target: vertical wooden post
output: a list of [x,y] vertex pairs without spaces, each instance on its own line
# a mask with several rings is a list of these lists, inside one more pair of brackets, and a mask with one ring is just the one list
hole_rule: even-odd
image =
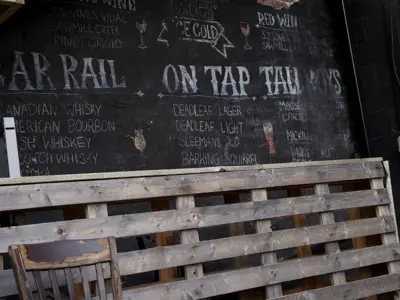
[[[298,215],[292,217],[293,227],[294,228],[306,227],[307,225],[307,219],[305,215]],[[303,290],[308,290],[315,289],[317,286],[315,277],[311,277],[303,280],[303,282],[302,286]],[[298,257],[301,258],[308,257],[312,256],[312,251],[310,246],[300,246],[302,247],[297,247]],[[286,191],[288,191],[288,197],[296,197],[301,196],[301,189],[299,188],[290,188]]]
[[[195,230],[184,230],[180,232],[181,243],[186,244],[195,243],[199,241],[199,237],[198,230],[194,229]],[[203,277],[204,275],[203,268],[202,264],[195,264],[197,265],[186,266],[184,267],[185,271],[185,275],[187,279],[190,279],[198,277]],[[176,201],[176,205],[177,209],[191,208],[195,208],[195,201],[194,196],[179,196]],[[188,218],[190,217],[192,216],[188,216]]]
[[[384,233],[386,234],[381,234],[382,244],[390,244],[399,243],[399,239],[396,233]],[[376,214],[378,217],[385,216],[390,216],[391,212],[390,205],[383,205],[376,207]],[[399,261],[395,261],[397,262],[391,262],[387,264],[389,274],[390,273],[391,274],[400,272],[400,265]],[[384,183],[383,179],[373,179],[370,181],[371,189],[383,189],[384,187]],[[394,294],[393,299],[396,300],[400,300],[400,291],[396,291]]]
[[[352,241],[354,250],[355,249],[361,249],[366,247],[367,245],[366,241],[366,237],[359,237],[357,238],[353,238]],[[361,212],[359,208],[353,208],[347,210],[348,214],[348,219],[353,221],[356,220],[361,219]],[[372,272],[370,267],[365,267],[359,270],[360,278],[361,279],[366,279],[372,277]],[[343,187],[343,192],[347,192],[354,191],[356,187],[354,183],[346,183],[342,185]],[[376,300],[378,296],[369,296],[371,297],[366,297],[366,300]]]
[[[266,287],[266,291],[267,299],[278,297],[283,295],[282,290],[281,284],[275,284]],[[272,251],[267,253],[263,253],[261,256],[261,261],[262,265],[268,265],[272,264],[277,263],[277,256],[275,252]],[[271,226],[271,220],[263,220],[261,221],[257,221],[256,224],[257,229],[257,233],[267,233],[272,231]],[[252,201],[268,201],[267,191],[262,189],[260,190],[252,190],[251,195]]]
[[[90,204],[92,205],[87,205],[85,209],[85,214],[86,218],[100,218],[107,217],[108,213],[107,204]],[[83,286],[82,284],[76,284],[75,287],[76,293],[78,297],[78,298],[83,296],[84,295]],[[106,290],[109,291],[111,290],[111,281],[112,280],[108,279],[105,282],[106,286]],[[97,281],[94,288],[97,294],[98,290],[99,292]]]
[[[345,272],[336,272],[338,273],[334,273],[330,274],[330,278],[331,282],[332,285],[336,285],[345,284],[346,282]],[[335,224],[335,221],[333,212],[326,212],[320,214],[320,221],[321,225]],[[338,242],[332,242],[330,243],[326,243],[325,246],[325,250],[326,254],[338,253],[340,252],[340,248]],[[329,188],[328,184],[318,184],[314,187],[315,193],[316,195],[320,195],[329,194]]]
[[[230,236],[234,236],[245,235],[244,224],[245,223],[232,223],[234,224],[229,224],[229,226]],[[238,193],[231,193],[227,194],[224,194],[224,203],[227,204],[231,204],[240,203],[240,194]],[[246,300],[252,298],[252,299],[256,297],[254,290],[248,290],[244,291],[241,291],[237,293],[239,299],[242,300]],[[247,266],[248,266],[248,260],[247,258],[242,256],[243,257],[237,257],[234,259],[236,268],[243,268]]]
[[[162,246],[168,246],[173,245],[173,233],[171,232],[164,232],[162,233],[156,233],[156,245],[157,247]],[[162,282],[171,282],[176,276],[176,268],[169,268],[167,269],[159,270],[159,281]],[[169,199],[155,199],[151,201],[151,208],[153,212],[157,211],[168,210],[169,208]]]

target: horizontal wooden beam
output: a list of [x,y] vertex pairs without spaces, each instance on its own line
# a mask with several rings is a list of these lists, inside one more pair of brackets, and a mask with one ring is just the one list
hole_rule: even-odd
[[322,195],[305,196],[293,198],[286,198],[269,201],[250,202],[237,204],[201,207],[146,213],[113,216],[101,218],[83,219],[10,227],[0,228],[0,252],[7,252],[9,245],[27,244],[49,242],[68,239],[86,239],[107,237],[112,236],[117,238],[163,232],[195,229],[213,226],[265,219],[285,217],[294,215],[314,213],[388,204],[390,200],[386,189],[379,190],[366,190],[344,193],[337,193]]
[[294,294],[276,298],[273,300],[288,300],[321,299],[347,300],[350,299],[361,299],[367,297],[395,291],[400,289],[400,274],[391,274],[357,281],[341,285],[334,286],[308,291],[306,291]]
[[132,178],[71,182],[48,183],[5,186],[0,186],[0,211],[8,211],[62,206],[79,204],[108,203],[123,201],[185,195],[192,195],[212,193],[220,193],[232,191],[299,185],[305,185],[321,183],[331,183],[364,179],[383,178],[385,174],[382,162],[368,162],[362,163],[338,164],[280,168],[227,172],[164,176]]
[[298,228],[276,231],[269,233],[238,236],[215,240],[210,240],[184,245],[177,245],[166,247],[157,247],[144,250],[120,253],[119,258],[121,263],[120,270],[123,275],[129,275],[133,270],[135,274],[184,265],[189,265],[235,257],[275,251],[302,246],[338,241],[357,237],[373,235],[395,231],[394,217],[388,217],[386,218],[375,218],[308,227]]
[[291,163],[250,165],[242,166],[224,166],[200,168],[165,169],[157,170],[132,171],[118,172],[95,173],[73,174],[63,175],[41,176],[10,178],[0,178],[0,186],[5,185],[19,185],[45,183],[64,182],[70,182],[96,180],[118,179],[144,177],[181,175],[188,174],[214,173],[253,170],[262,170],[282,168],[289,168],[315,166],[326,165],[342,165],[358,163],[358,164],[382,162],[383,158],[364,158],[362,159],[351,159],[311,162]]
[[[194,299],[203,299],[199,295],[204,298],[248,289],[321,275],[398,260],[400,259],[400,245],[396,244],[394,245],[387,245],[347,251],[335,254],[311,257],[283,262],[272,265],[249,268],[211,275],[196,279],[189,280],[156,285],[147,288],[125,291],[125,299],[145,300],[152,299],[168,300],[185,299],[186,291],[191,296],[195,295]],[[0,297],[16,294],[17,290],[13,275],[12,270],[0,272]],[[65,276],[62,271],[56,271],[60,286],[65,284]],[[96,276],[96,272],[94,268],[88,268],[88,272],[89,280],[95,280]],[[43,282],[46,286],[50,286],[50,280],[47,273],[42,273]],[[74,280],[80,280],[78,270],[73,270]],[[109,269],[102,267],[105,271],[105,278],[109,277]],[[126,271],[121,269],[121,273],[123,276]],[[120,266],[122,267],[122,261],[119,259]],[[135,271],[130,269],[129,274]],[[29,279],[34,282],[32,277]]]
[[182,281],[159,285],[127,291],[123,294],[125,299],[145,300],[152,299],[165,300],[188,299],[197,300],[235,292],[269,285],[337,272],[397,260],[400,258],[400,245],[393,245],[389,246],[380,246],[348,251],[340,253],[306,258],[283,262],[275,264],[238,270],[211,275],[196,279]]

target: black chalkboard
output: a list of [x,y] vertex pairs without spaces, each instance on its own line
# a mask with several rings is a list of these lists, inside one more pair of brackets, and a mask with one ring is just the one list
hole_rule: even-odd
[[18,142],[22,176],[51,174],[236,165],[348,158],[354,153],[346,101],[346,86],[338,48],[332,29],[327,1],[300,1],[289,8],[277,9],[259,4],[252,0],[229,2],[213,0],[160,0],[156,1],[114,0],[78,0],[72,1],[30,1],[12,18],[0,27],[0,116],[15,117],[18,130]]

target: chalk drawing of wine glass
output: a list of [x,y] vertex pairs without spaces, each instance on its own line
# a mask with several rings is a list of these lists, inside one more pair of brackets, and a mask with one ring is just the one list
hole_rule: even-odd
[[269,121],[263,123],[263,130],[265,138],[269,146],[269,153],[272,154],[276,154],[276,151],[274,143],[274,131],[273,124]]
[[145,49],[148,47],[144,44],[143,35],[146,30],[147,26],[146,20],[143,18],[141,18],[141,22],[136,21],[136,26],[138,30],[140,33],[141,44],[137,47],[141,49]]
[[246,50],[250,50],[253,48],[249,45],[248,41],[248,37],[250,33],[250,24],[246,22],[242,22],[241,21],[240,26],[242,33],[245,37],[245,43],[246,41],[244,48]]

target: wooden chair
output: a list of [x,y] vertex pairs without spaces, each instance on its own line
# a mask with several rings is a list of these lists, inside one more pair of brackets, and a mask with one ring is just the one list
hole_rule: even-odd
[[[54,300],[59,300],[63,299],[59,287],[67,285],[70,300],[78,299],[75,289],[75,284],[81,282],[83,286],[84,298],[88,300],[92,298],[89,282],[96,280],[97,294],[100,300],[107,300],[103,269],[103,264],[107,262],[110,266],[113,300],[122,300],[122,289],[115,242],[115,238],[102,238],[104,239],[82,240],[66,240],[48,243],[25,245],[14,245],[9,247],[9,253],[12,263],[16,282],[21,300],[46,299],[46,291],[45,287],[51,286]],[[33,273],[33,279],[28,275],[29,273]],[[57,282],[61,277],[63,281]]]

